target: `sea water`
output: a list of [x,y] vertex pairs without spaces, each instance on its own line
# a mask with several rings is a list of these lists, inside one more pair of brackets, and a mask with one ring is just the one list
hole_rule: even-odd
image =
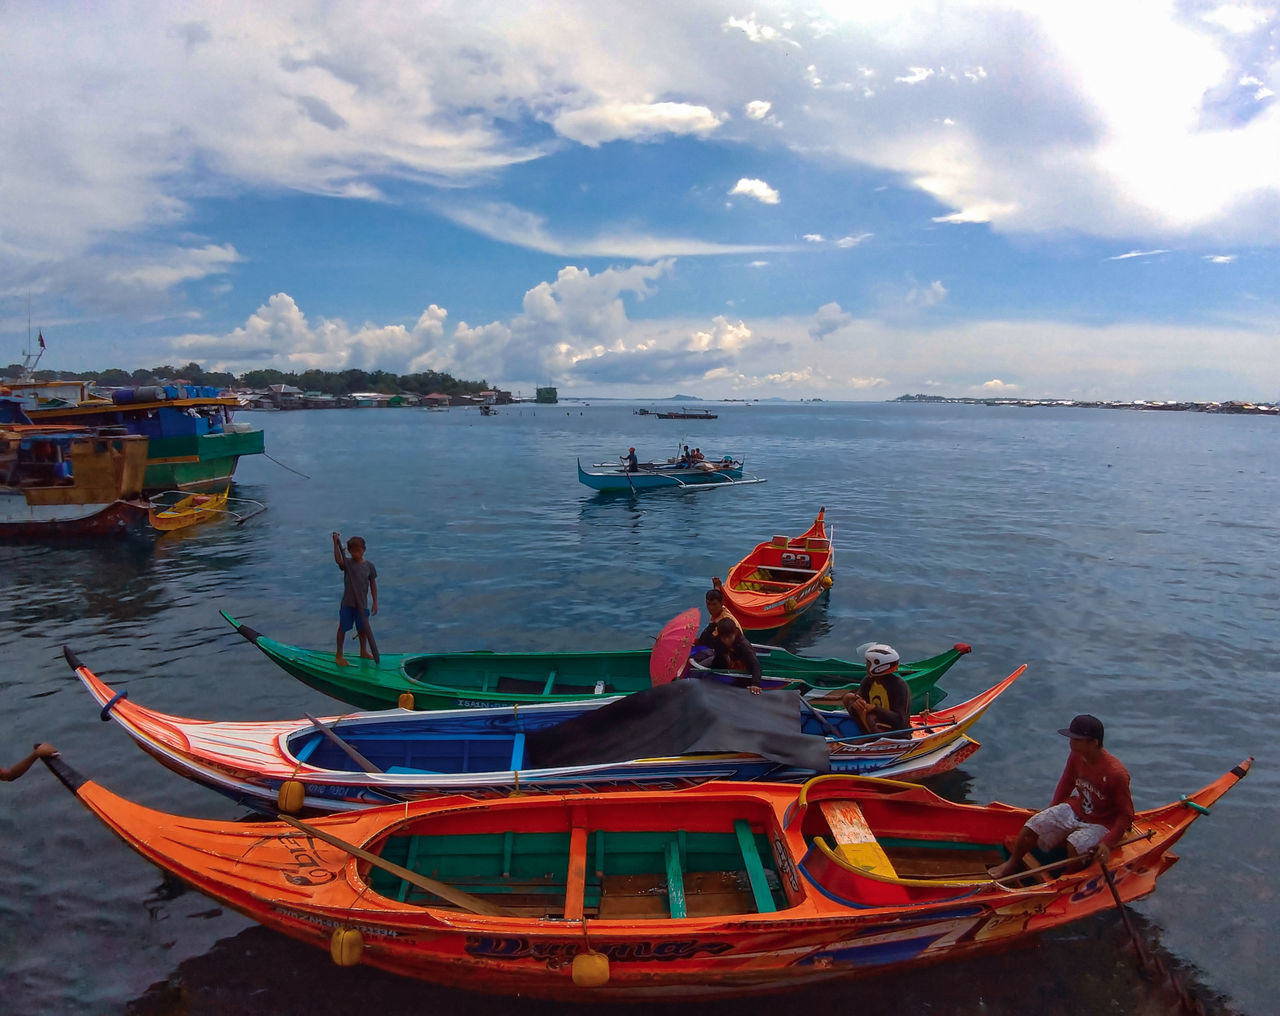
[[[1249,754],[1258,756],[1253,773],[1190,830],[1156,893],[1133,907],[1140,934],[1214,1012],[1271,1013],[1280,990],[1277,889],[1280,843],[1273,727],[1278,711],[1280,421],[1264,417],[965,405],[710,403],[717,420],[665,421],[632,413],[648,403],[596,402],[433,413],[410,409],[242,414],[265,429],[268,455],[242,460],[232,496],[261,500],[269,510],[239,526],[224,521],[157,538],[0,547],[6,594],[0,616],[5,765],[47,739],[82,773],[149,806],[200,817],[242,818],[237,806],[164,770],[106,723],[61,658],[64,644],[135,701],[170,713],[210,719],[273,719],[349,709],[289,678],[221,621],[219,607],[282,642],[331,646],[342,585],[329,534],[363,535],[378,572],[377,642],[384,651],[644,648],[668,618],[689,607],[759,540],[803,531],[821,506],[834,530],[836,576],[830,595],[772,641],[798,653],[849,658],[864,641],[888,641],[912,661],[964,640],[975,648],[943,679],[955,702],[989,686],[1025,662],[1029,670],[972,731],[984,748],[933,788],[961,801],[1047,804],[1067,753],[1057,729],[1083,711],[1107,723],[1107,746],[1131,769],[1136,806],[1153,807],[1200,788]],[[421,1012],[550,1014],[560,1007],[442,990],[361,968],[338,970],[324,953],[267,931],[174,883],[124,847],[40,767],[0,791],[0,949],[6,974],[0,1012],[77,1014]],[[669,1007],[673,1014],[807,1014],[819,1008],[998,1014],[1161,1011],[1153,987],[1137,975],[1119,918],[1108,912],[1007,954],[769,999]],[[740,457],[763,484],[693,492],[599,495],[576,482],[575,463],[612,462],[634,444],[641,459],[672,457],[681,444]]]

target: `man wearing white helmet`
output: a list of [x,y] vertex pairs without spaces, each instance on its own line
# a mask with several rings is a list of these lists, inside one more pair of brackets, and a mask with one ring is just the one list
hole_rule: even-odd
[[866,674],[857,692],[847,693],[841,702],[864,732],[870,734],[891,732],[889,736],[910,737],[910,711],[911,693],[905,682],[897,673],[900,658],[898,652],[886,644],[874,643],[864,648]]

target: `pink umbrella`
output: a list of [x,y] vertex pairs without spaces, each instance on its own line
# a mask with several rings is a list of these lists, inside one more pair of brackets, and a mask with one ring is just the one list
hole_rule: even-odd
[[649,669],[653,686],[667,683],[681,676],[688,664],[690,651],[698,634],[700,622],[700,614],[697,608],[690,608],[667,623],[657,637],[651,654]]

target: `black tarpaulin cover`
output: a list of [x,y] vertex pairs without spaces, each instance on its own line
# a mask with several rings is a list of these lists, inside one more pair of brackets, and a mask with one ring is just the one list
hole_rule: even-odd
[[801,696],[793,691],[769,691],[757,696],[744,688],[698,679],[683,679],[641,691],[542,731],[527,733],[525,763],[528,769],[586,765],[705,752],[739,752],[756,754],[773,761],[822,773],[831,771],[826,738],[801,732]]

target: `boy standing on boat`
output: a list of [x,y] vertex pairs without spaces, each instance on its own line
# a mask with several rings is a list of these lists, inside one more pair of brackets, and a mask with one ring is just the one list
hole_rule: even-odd
[[1058,733],[1070,738],[1070,753],[1050,806],[1028,819],[1019,833],[1008,860],[987,870],[993,879],[1004,878],[1021,870],[1024,857],[1037,843],[1041,850],[1050,850],[1066,842],[1070,857],[1089,856],[1105,866],[1112,847],[1124,837],[1134,818],[1129,772],[1113,755],[1103,749],[1104,725],[1093,715],[1080,714]]
[[[361,658],[373,658],[368,645],[371,632],[368,615],[377,613],[378,597],[376,581],[377,573],[375,566],[364,557],[366,546],[364,539],[355,535],[347,541],[348,558],[343,552],[339,532],[332,533],[335,562],[344,573],[344,589],[336,638],[335,662],[339,666],[349,666],[343,654],[345,632],[355,625],[359,641]],[[372,597],[372,608],[368,609],[370,593]]]

